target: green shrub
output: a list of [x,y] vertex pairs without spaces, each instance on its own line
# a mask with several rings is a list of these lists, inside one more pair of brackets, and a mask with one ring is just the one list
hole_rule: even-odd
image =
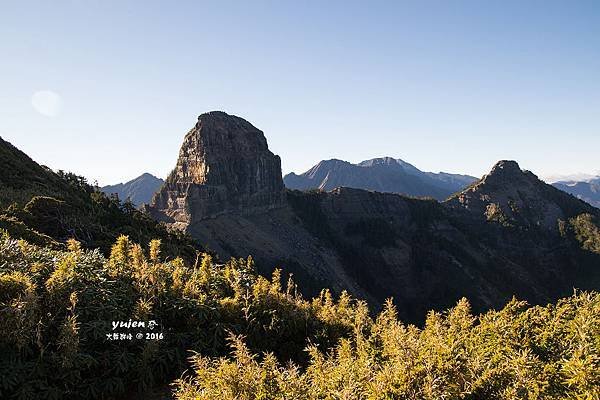
[[[227,355],[227,338],[229,334],[244,335],[252,351],[272,351],[281,360],[306,361],[304,349],[309,341],[327,347],[350,332],[350,321],[355,308],[346,295],[336,304],[327,292],[311,302],[304,300],[296,293],[292,282],[285,288],[281,283],[281,275],[277,271],[271,280],[256,275],[253,259],[231,261],[217,265],[209,254],[201,255],[195,265],[190,265],[180,258],[162,260],[160,241],[152,241],[146,250],[123,235],[115,242],[108,260],[97,250],[85,250],[78,241],[69,240],[64,250],[41,247],[10,238],[5,232],[0,239],[0,368],[0,398],[114,398],[133,392],[143,393],[155,386],[167,384],[188,367],[189,350],[208,356]],[[130,320],[157,321],[165,338],[155,341],[133,340],[116,342],[107,340],[107,334],[112,332],[111,322]]]
[[194,374],[178,380],[175,385],[177,399],[455,399],[598,399],[600,394],[600,296],[596,293],[578,293],[553,305],[528,308],[525,303],[513,300],[503,310],[490,312],[476,317],[471,315],[468,302],[463,299],[454,308],[443,314],[431,312],[423,329],[401,324],[390,301],[375,321],[356,313],[352,334],[338,343],[331,351],[309,346],[310,362],[305,370],[296,365],[279,363],[271,354],[253,355],[239,336],[231,339],[232,357],[216,359],[197,355],[193,356]]
[[575,234],[576,239],[581,243],[583,249],[600,254],[600,231],[598,228],[598,223],[592,215],[588,214],[582,214],[570,220],[570,224]]
[[[445,313],[430,312],[423,328],[402,324],[390,300],[378,316],[370,316],[367,305],[344,293],[336,300],[327,289],[311,300],[302,299],[291,279],[284,285],[280,269],[269,279],[256,274],[253,259],[234,259],[219,265],[209,254],[199,254],[193,265],[180,258],[163,257],[161,241],[152,240],[146,248],[123,235],[114,242],[108,259],[99,250],[87,250],[76,240],[68,240],[64,249],[42,247],[11,238],[6,232],[0,236],[0,398],[58,399],[63,398],[127,398],[173,382],[176,399],[594,399],[600,395],[600,294],[582,292],[544,307],[531,307],[513,299],[504,309],[473,316],[465,299]],[[114,321],[157,321],[163,340],[106,340]]]

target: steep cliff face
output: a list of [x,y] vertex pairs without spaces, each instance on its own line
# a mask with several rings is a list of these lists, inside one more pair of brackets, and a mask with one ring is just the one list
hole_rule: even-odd
[[280,158],[269,151],[264,134],[244,119],[221,112],[209,112],[199,116],[196,125],[185,137],[176,166],[161,189],[153,198],[150,209],[157,218],[174,223],[178,227],[184,229],[195,222],[227,213],[246,214],[259,212],[283,206],[283,187]]
[[[221,258],[254,256],[262,273],[268,273],[279,266],[286,273],[292,273],[305,295],[313,295],[326,286],[338,293],[344,289],[374,305],[382,304],[386,298],[393,297],[403,318],[413,322],[428,310],[447,308],[466,295],[476,311],[500,306],[514,296],[536,303],[543,303],[571,293],[573,288],[600,289],[600,253],[583,249],[581,243],[582,232],[596,232],[597,214],[592,207],[540,181],[531,173],[521,170],[515,162],[499,162],[486,177],[446,202],[410,198],[395,194],[347,188],[336,188],[328,192],[283,191],[279,158],[268,151],[263,134],[244,120],[222,113],[201,115],[198,125],[186,136],[176,168],[161,191],[155,197],[153,211],[193,236],[205,247],[218,253]],[[588,213],[593,215],[588,226],[572,224],[560,221]],[[344,168],[343,161],[335,164]]]

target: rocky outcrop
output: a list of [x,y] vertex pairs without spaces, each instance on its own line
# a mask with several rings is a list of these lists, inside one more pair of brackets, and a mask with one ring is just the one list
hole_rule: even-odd
[[503,160],[495,164],[490,173],[483,177],[480,181],[454,196],[446,203],[450,206],[464,209],[476,216],[508,226],[518,226],[524,228],[538,228],[558,232],[558,220],[565,220],[583,213],[597,213],[594,208],[543,182],[534,174],[529,171],[523,171],[515,161]]
[[196,124],[185,137],[176,166],[161,189],[153,198],[150,210],[157,218],[172,223],[183,229],[196,222],[228,213],[241,214],[255,213],[283,206],[283,187],[280,158],[269,151],[264,134],[244,119],[221,112],[214,111],[200,115]]

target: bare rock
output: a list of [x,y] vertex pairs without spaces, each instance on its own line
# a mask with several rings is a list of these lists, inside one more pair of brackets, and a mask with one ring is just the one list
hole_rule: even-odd
[[244,119],[221,112],[213,111],[199,116],[196,124],[185,137],[176,166],[161,189],[153,198],[150,210],[155,217],[174,224],[178,228],[183,229],[195,222],[227,213],[251,214],[282,206],[284,201],[284,189],[281,172],[281,160],[268,149],[266,138],[262,132]]

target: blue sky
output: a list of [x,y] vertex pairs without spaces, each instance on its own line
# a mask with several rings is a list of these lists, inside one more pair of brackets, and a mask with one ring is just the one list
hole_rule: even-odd
[[125,181],[146,171],[164,177],[174,166],[181,141],[203,111],[222,110],[243,117],[264,131],[272,151],[281,156],[284,172],[303,172],[321,159],[340,158],[354,162],[385,155],[404,159],[422,169],[483,175],[498,159],[512,159],[541,176],[599,172],[600,137],[600,1],[505,1],[327,2],[305,1],[202,2],[198,1],[0,1],[0,135],[51,168],[70,170],[103,184]]

